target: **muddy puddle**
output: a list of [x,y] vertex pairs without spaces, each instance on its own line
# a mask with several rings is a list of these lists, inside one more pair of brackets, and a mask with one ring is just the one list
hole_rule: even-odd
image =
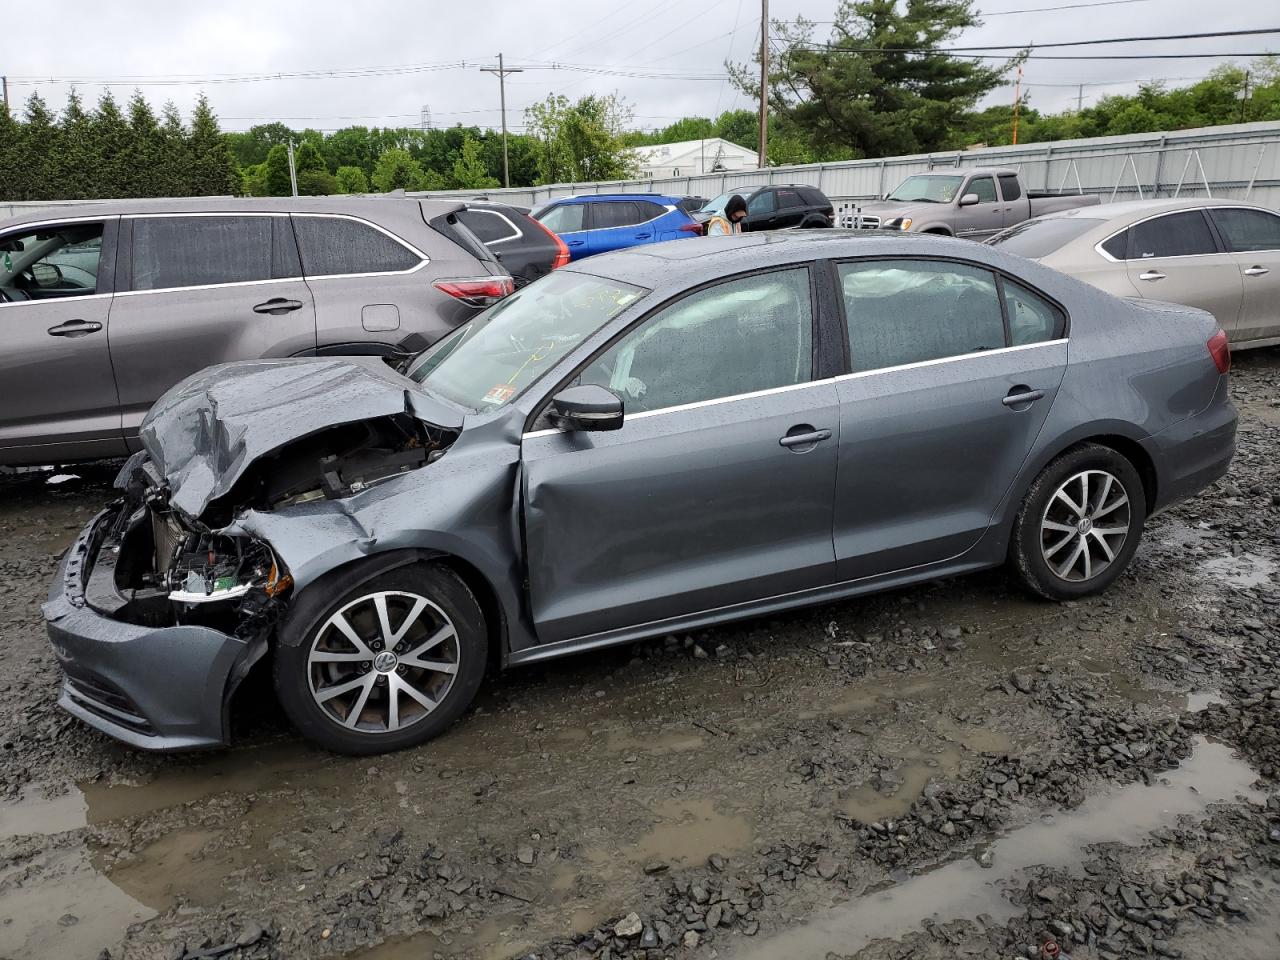
[[1279,566],[1276,562],[1247,551],[1237,555],[1227,555],[1213,558],[1200,563],[1200,570],[1206,578],[1238,589],[1248,589],[1270,584]]
[[1256,801],[1262,798],[1251,786],[1258,775],[1226,747],[1199,737],[1190,758],[1151,787],[1138,783],[1091,797],[1075,810],[1035,820],[971,851],[989,853],[994,863],[985,869],[973,858],[955,861],[882,890],[872,892],[811,921],[729,954],[737,960],[772,960],[779,957],[820,960],[830,952],[851,955],[877,939],[899,937],[928,920],[943,922],[986,915],[1001,923],[1022,912],[1005,898],[1005,891],[1021,888],[1020,872],[1031,866],[1067,867],[1080,861],[1085,847],[1105,841],[1139,845],[1152,830],[1173,823],[1179,816],[1202,814],[1209,804],[1242,796]]

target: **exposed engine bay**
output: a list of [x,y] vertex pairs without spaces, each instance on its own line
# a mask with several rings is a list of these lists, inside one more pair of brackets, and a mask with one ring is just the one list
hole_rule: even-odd
[[85,600],[91,607],[118,620],[151,627],[200,623],[246,639],[264,634],[278,618],[293,582],[267,543],[244,535],[229,535],[222,531],[244,510],[274,511],[317,500],[344,498],[440,458],[458,434],[403,414],[335,425],[285,444],[252,463],[225,495],[212,502],[199,518],[187,517],[170,505],[168,485],[151,460],[140,454],[127,463],[116,483],[125,496],[111,507],[96,531],[89,555],[95,558],[85,585]]

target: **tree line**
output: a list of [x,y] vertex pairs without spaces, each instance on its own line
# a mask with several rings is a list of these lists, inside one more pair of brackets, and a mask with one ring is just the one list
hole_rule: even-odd
[[[502,141],[498,132],[470,125],[431,129],[353,126],[329,132],[270,123],[223,134],[206,98],[199,97],[188,124],[170,102],[157,116],[139,92],[122,109],[108,92],[88,112],[74,90],[56,116],[39,96],[30,96],[19,118],[0,106],[0,201],[229,194],[286,196],[292,191],[287,150],[293,144],[298,192],[305,195],[447,189],[488,190],[503,182]],[[768,78],[770,164],[884,157],[1012,142],[1014,103],[978,109],[977,104],[1003,85],[1020,58],[996,65],[950,56],[940,48],[980,22],[971,0],[839,0],[829,38],[815,41],[814,23],[801,18],[771,25],[777,43]],[[552,96],[525,110],[525,132],[507,137],[511,186],[622,179],[637,175],[633,147],[716,137],[754,148],[759,140],[755,110],[729,110],[714,118],[688,116],[654,132],[635,131],[631,106],[618,95]],[[1141,85],[1135,94],[1106,96],[1081,109],[1042,114],[1025,94],[1017,105],[1019,143],[1280,119],[1280,58],[1265,57],[1247,66],[1227,65],[1188,85],[1171,88],[1155,80]],[[725,64],[736,87],[750,99],[760,96],[757,64]]]

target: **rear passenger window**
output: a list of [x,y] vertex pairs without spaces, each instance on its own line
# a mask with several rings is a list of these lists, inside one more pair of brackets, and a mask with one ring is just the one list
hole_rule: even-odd
[[1065,327],[1065,316],[1057,307],[1038,294],[1023,286],[1006,278],[1001,279],[1009,323],[1011,345],[1018,346],[1050,341],[1061,336]]
[[400,272],[415,268],[422,259],[401,243],[367,223],[334,216],[313,216],[293,215],[293,222],[299,246],[304,274],[309,277],[374,273]]
[[1004,200],[1009,201],[1021,198],[1021,189],[1017,175],[1002,175],[999,177],[1001,192]]
[[1264,211],[1240,208],[1226,209],[1211,208],[1209,212],[1231,251],[1242,252],[1280,250],[1280,216]]
[[643,223],[657,218],[661,216],[666,212],[666,208],[659,204],[649,201],[638,201],[634,204],[637,209],[639,218],[638,223]]
[[635,203],[627,201],[606,201],[592,204],[591,217],[591,228],[596,229],[605,229],[629,226],[637,224],[642,219]]
[[1108,239],[1101,244],[1101,249],[1116,260],[1123,260],[1127,259],[1127,255],[1129,238],[1129,231],[1126,230]]
[[800,196],[795,190],[778,190],[778,204],[780,208],[791,208],[804,206],[804,204]]
[[1003,317],[995,277],[990,271],[958,264],[907,260],[882,260],[838,264],[849,335],[852,371],[861,372],[1001,348],[1006,345]]
[[138,217],[132,222],[132,290],[154,290],[267,280],[272,278],[272,230],[274,217]]
[[1215,240],[1203,215],[1198,209],[1158,217],[1136,224],[1129,229],[1130,241],[1129,259],[1141,259],[1211,254],[1217,252]]

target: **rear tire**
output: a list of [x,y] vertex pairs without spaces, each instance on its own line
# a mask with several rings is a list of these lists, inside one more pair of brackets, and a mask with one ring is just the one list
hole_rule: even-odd
[[1053,600],[1073,600],[1102,592],[1121,575],[1138,547],[1147,508],[1142,480],[1130,460],[1109,447],[1089,443],[1072,448],[1047,465],[1031,485],[1015,518],[1009,552],[1009,562],[1021,583],[1034,594]]
[[375,755],[418,745],[441,733],[461,715],[475,696],[485,672],[488,643],[484,615],[475,597],[459,576],[440,564],[413,564],[363,579],[358,567],[334,580],[312,587],[320,593],[300,596],[282,630],[284,641],[277,645],[274,670],[276,693],[286,713],[301,735],[328,750],[349,755]]

